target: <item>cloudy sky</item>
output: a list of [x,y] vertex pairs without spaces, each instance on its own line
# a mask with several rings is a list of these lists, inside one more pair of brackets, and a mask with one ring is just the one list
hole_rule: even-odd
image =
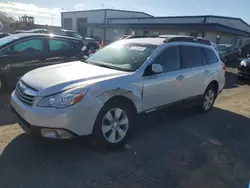
[[120,9],[142,11],[151,14],[155,16],[174,16],[197,15],[217,15],[224,16],[239,17],[246,21],[246,22],[250,23],[250,13],[249,15],[250,0],[237,0],[239,1],[231,0],[180,0],[125,0],[64,0],[30,0],[8,1],[4,1],[0,0],[0,11],[3,11],[15,17],[21,16],[25,14],[30,16],[34,16],[37,23],[42,24],[46,24],[51,25],[53,20],[53,25],[60,25],[60,12],[64,11],[83,10],[106,8]]

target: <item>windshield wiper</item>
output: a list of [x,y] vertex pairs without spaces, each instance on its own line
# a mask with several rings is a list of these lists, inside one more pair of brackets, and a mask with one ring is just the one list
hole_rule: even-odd
[[102,67],[113,69],[118,70],[123,70],[119,68],[114,66],[100,63],[93,63],[93,65],[96,65]]

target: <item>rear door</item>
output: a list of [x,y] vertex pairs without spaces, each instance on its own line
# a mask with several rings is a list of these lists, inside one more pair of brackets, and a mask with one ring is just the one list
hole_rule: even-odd
[[184,78],[183,81],[181,89],[180,87],[181,97],[183,99],[187,99],[195,97],[200,95],[203,94],[204,90],[204,83],[206,78],[206,74],[209,74],[209,72],[205,67],[206,65],[203,59],[204,59],[202,55],[202,51],[200,47],[191,45],[184,45],[182,46],[182,50],[183,64],[184,62],[183,69],[183,74]]
[[83,42],[80,40],[75,40],[56,38],[49,38],[47,42],[48,48],[47,58],[45,60],[45,64],[49,65],[53,64],[57,64],[66,62],[75,61],[81,59],[82,55],[81,49],[83,46]]
[[9,62],[5,65],[4,73],[6,78],[9,85],[13,85],[16,84],[17,80],[26,73],[41,66],[43,60],[45,57],[45,53],[44,55],[45,49],[44,42],[43,38],[35,37],[37,38],[31,38],[23,40],[14,44],[5,49],[9,52],[1,61]]

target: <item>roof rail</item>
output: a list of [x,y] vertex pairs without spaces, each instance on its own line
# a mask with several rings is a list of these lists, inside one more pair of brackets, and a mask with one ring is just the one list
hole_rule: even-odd
[[184,36],[172,35],[162,35],[158,37],[161,38],[165,38],[164,42],[166,43],[167,42],[186,42],[197,43],[207,45],[211,45],[211,42],[209,40],[199,37]]

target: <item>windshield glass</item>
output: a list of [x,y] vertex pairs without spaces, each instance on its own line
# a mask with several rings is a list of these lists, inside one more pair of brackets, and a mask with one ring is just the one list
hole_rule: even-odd
[[152,53],[157,47],[157,45],[143,44],[142,44],[127,42],[118,41],[108,46],[97,52],[88,58],[87,61],[92,64],[103,64],[108,66],[126,71],[134,71],[138,69]]
[[8,36],[0,39],[0,47],[10,42],[19,38],[20,37],[17,37],[13,35],[9,36]]

